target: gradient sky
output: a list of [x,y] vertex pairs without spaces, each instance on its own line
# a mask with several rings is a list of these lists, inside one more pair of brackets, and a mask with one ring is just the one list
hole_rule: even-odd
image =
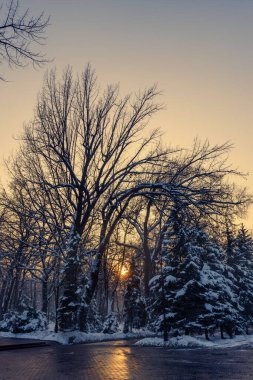
[[[30,68],[10,70],[2,65],[0,70],[10,82],[0,82],[0,153],[6,157],[15,150],[16,143],[13,137],[18,136],[24,122],[32,117],[37,95],[41,87],[45,70],[55,66],[61,70],[69,64],[77,71],[81,71],[89,61],[96,70],[99,80],[103,84],[120,82],[122,94],[157,83],[163,92],[162,101],[167,108],[153,119],[152,126],[160,126],[164,132],[164,138],[168,144],[189,147],[196,136],[203,140],[207,138],[212,143],[222,143],[230,139],[235,148],[231,154],[231,163],[250,175],[245,183],[253,192],[252,151],[253,129],[253,0],[89,0],[21,0],[22,6],[30,8],[33,14],[42,11],[51,16],[51,25],[47,31],[48,38],[44,50],[54,61],[42,69],[34,71]],[[253,209],[251,209],[247,223],[248,227],[253,228]]]

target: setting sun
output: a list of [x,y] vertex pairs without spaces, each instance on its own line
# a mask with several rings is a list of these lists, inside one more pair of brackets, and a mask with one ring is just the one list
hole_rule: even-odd
[[120,277],[123,278],[124,278],[128,275],[129,271],[128,266],[127,268],[124,264],[120,270]]

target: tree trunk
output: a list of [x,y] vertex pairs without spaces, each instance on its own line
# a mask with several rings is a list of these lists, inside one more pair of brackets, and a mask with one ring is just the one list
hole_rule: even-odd
[[7,294],[4,301],[3,310],[3,314],[5,314],[8,310],[11,299],[12,293],[13,293],[13,289],[15,282],[15,278],[12,278],[11,281],[11,283],[8,289]]
[[2,286],[0,294],[0,315],[1,317],[3,313],[4,301],[4,300],[6,292],[7,284],[7,280],[5,279],[2,284]]
[[48,279],[46,278],[42,280],[42,312],[44,312],[47,316],[48,308]]
[[55,328],[54,330],[56,334],[58,331],[58,312],[59,296],[59,285],[57,285],[55,289]]
[[86,288],[86,292],[83,297],[82,301],[80,305],[78,319],[78,323],[80,331],[87,332],[87,319],[90,305],[92,300],[98,283],[99,275],[99,270],[101,261],[101,257],[100,252],[98,252],[95,260],[95,264],[94,265],[91,273],[88,287]]
[[152,274],[152,269],[151,252],[149,246],[149,236],[148,223],[152,204],[152,200],[150,200],[147,205],[146,215],[145,217],[143,233],[143,240],[144,260],[144,292],[146,300],[149,296],[149,282],[151,278]]
[[33,284],[34,284],[33,289],[33,306],[34,310],[37,310],[37,286],[36,279]]
[[15,280],[14,288],[13,292],[12,301],[12,306],[13,310],[17,311],[19,309],[19,305],[20,287],[20,278],[21,272],[20,274],[20,269],[16,269]]
[[67,261],[64,268],[63,279],[63,294],[59,301],[58,316],[58,325],[60,331],[73,331],[78,329],[78,321],[80,305],[80,298],[79,279],[81,271],[80,262],[78,255],[78,248],[80,237],[78,233],[74,231],[71,231],[67,247]]
[[152,263],[149,249],[148,249],[144,251],[144,290],[145,298],[147,299],[149,296],[150,291],[149,290],[149,282],[152,276]]

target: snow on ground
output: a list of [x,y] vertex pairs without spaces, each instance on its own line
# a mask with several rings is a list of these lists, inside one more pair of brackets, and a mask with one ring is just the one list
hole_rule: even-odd
[[253,347],[253,335],[244,335],[236,336],[232,339],[221,339],[217,337],[211,337],[208,342],[203,336],[184,336],[172,337],[164,344],[162,337],[156,337],[155,334],[147,330],[145,331],[139,331],[125,334],[121,332],[113,333],[115,334],[93,333],[84,333],[79,331],[69,332],[61,332],[55,333],[52,328],[47,330],[34,332],[30,333],[16,334],[8,332],[0,332],[0,337],[9,338],[32,339],[38,340],[53,341],[63,344],[82,343],[86,343],[121,340],[128,339],[137,339],[144,338],[135,343],[137,346],[152,346],[172,348],[228,348],[244,346],[245,347]]
[[30,339],[50,341],[54,341],[63,344],[82,343],[106,341],[118,340],[127,339],[139,339],[145,337],[149,337],[154,335],[154,333],[147,331],[140,331],[126,334],[122,333],[107,334],[101,333],[84,333],[79,331],[65,332],[60,332],[56,333],[52,331],[48,330],[38,331],[30,333],[15,334],[8,332],[0,332],[0,337],[11,338]]
[[137,342],[136,345],[141,346],[152,346],[174,348],[229,348],[242,346],[253,347],[253,335],[244,335],[236,336],[232,339],[221,339],[217,337],[212,337],[208,342],[204,337],[200,336],[192,337],[193,336],[188,336],[182,335],[184,336],[173,337],[168,340],[165,344],[162,338],[154,337],[147,337]]
[[201,341],[197,338],[189,336],[179,336],[181,337],[171,338],[164,344],[164,342],[162,338],[155,337],[147,338],[142,339],[136,343],[136,345],[143,346],[156,346],[160,347],[165,346],[169,348],[191,348],[206,347],[210,347],[210,342],[202,340]]

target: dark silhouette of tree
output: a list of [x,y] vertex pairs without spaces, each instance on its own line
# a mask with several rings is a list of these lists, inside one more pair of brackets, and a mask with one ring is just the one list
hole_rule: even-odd
[[[47,62],[45,56],[41,51],[36,49],[37,45],[42,45],[45,39],[45,32],[49,22],[49,18],[45,17],[43,12],[36,16],[31,15],[29,9],[22,11],[20,7],[20,0],[12,0],[9,2],[0,2],[0,64],[6,62],[11,67],[23,67],[32,64],[35,68]],[[4,79],[1,75],[2,81]]]
[[[42,294],[42,312],[50,311],[49,299],[55,294],[56,328],[62,331],[90,331],[90,326],[98,325],[94,318],[96,305],[101,309],[103,294],[108,299],[109,284],[118,275],[108,266],[123,265],[126,248],[139,259],[138,263],[144,286],[146,302],[149,295],[148,282],[158,271],[157,262],[166,240],[170,240],[170,226],[173,221],[173,208],[177,203],[180,211],[187,210],[187,218],[192,222],[204,218],[208,223],[227,214],[232,217],[251,200],[246,193],[238,191],[226,181],[232,175],[241,175],[227,164],[226,158],[230,148],[228,144],[212,146],[195,141],[193,148],[188,151],[161,148],[159,130],[145,135],[145,127],[149,120],[161,107],[156,101],[158,93],[154,86],[136,94],[120,98],[118,86],[107,86],[104,91],[100,90],[95,73],[89,65],[82,74],[75,77],[69,67],[59,81],[55,71],[51,71],[45,79],[43,89],[39,97],[33,120],[25,127],[19,152],[8,165],[11,182],[9,190],[15,202],[10,202],[11,209],[18,209],[19,214],[12,212],[14,219],[26,222],[24,229],[32,232],[23,255],[6,268],[0,276],[10,283],[10,297],[12,292],[11,283],[18,284],[20,279],[15,280],[17,265],[26,281],[32,278],[40,287]],[[9,235],[9,224],[3,222],[2,254],[0,238],[0,257],[5,265],[5,257],[12,257],[5,247],[5,236]],[[162,273],[162,288],[166,289],[167,274],[166,269]],[[25,197],[21,207],[15,204],[21,194]],[[18,229],[16,241],[24,240]],[[116,280],[111,291],[115,295],[117,284]],[[6,299],[2,285],[0,296]],[[120,251],[115,251],[115,245],[124,248]],[[183,244],[181,235],[177,243]],[[177,244],[177,251],[184,258]],[[101,292],[101,277],[104,288]],[[131,233],[126,233],[126,225]],[[23,262],[27,255],[29,260]]]
[[141,293],[141,281],[138,268],[135,263],[135,260],[133,259],[130,265],[129,276],[124,297],[124,312],[125,316],[124,331],[125,333],[132,332],[132,328],[138,328],[142,327],[146,325],[147,317],[146,309],[145,300]]

